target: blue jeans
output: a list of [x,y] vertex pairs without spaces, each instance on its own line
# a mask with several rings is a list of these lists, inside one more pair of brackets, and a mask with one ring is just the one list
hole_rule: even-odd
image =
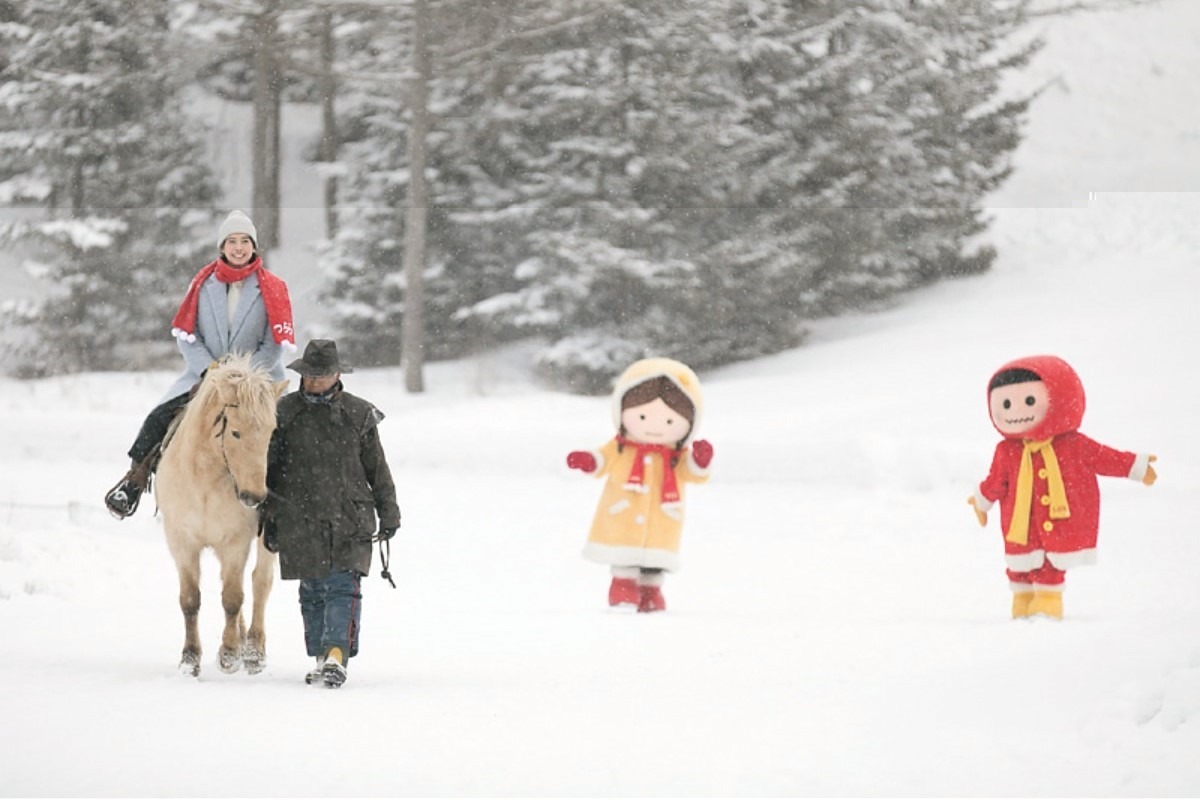
[[324,656],[331,647],[340,647],[347,658],[358,654],[358,638],[361,616],[361,575],[355,571],[331,571],[326,577],[317,579],[301,579],[299,587],[299,597],[303,619],[305,642],[308,655],[314,657]]

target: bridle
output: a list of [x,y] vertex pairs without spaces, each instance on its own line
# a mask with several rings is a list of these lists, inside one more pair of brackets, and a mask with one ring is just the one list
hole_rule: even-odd
[[230,408],[239,408],[239,404],[225,404],[214,420],[213,425],[213,430],[219,428],[214,435],[220,442],[221,451],[226,470],[233,486],[235,495],[240,501],[241,493],[229,462],[224,443],[224,435],[228,427],[228,419],[227,410]]

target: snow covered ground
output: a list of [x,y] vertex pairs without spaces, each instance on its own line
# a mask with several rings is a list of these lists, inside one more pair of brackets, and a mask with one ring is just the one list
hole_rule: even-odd
[[[223,675],[214,667],[221,617],[211,560],[201,621],[206,663],[198,681],[176,673],[182,630],[172,563],[149,507],[122,524],[107,517],[99,498],[123,470],[122,452],[171,374],[93,374],[30,382],[0,379],[0,710],[0,792],[7,796],[629,795],[1190,796],[1200,794],[1200,557],[1194,502],[1200,478],[1200,426],[1196,426],[1200,194],[1085,194],[1117,188],[1188,188],[1200,141],[1160,130],[1143,162],[1130,155],[1145,127],[1168,124],[1142,101],[1175,90],[1194,93],[1188,65],[1200,23],[1193,0],[1181,0],[1133,12],[1056,22],[1046,59],[1075,90],[1048,92],[1037,108],[1018,174],[996,201],[997,268],[989,275],[934,287],[889,312],[823,324],[806,348],[704,375],[708,408],[699,433],[716,445],[713,482],[690,490],[682,572],[668,579],[666,615],[627,615],[605,608],[606,572],[578,556],[601,486],[562,465],[567,450],[598,445],[611,434],[606,400],[545,393],[530,380],[519,348],[429,369],[427,395],[407,396],[398,370],[363,371],[347,377],[347,387],[377,403],[406,522],[392,550],[397,591],[374,575],[365,581],[362,653],[341,691],[308,689],[295,583],[278,583],[268,611],[270,663],[263,675]],[[1065,622],[1010,622],[998,527],[978,528],[964,500],[985,473],[996,438],[985,411],[985,380],[1006,359],[1036,352],[1055,352],[1075,364],[1090,395],[1082,430],[1106,444],[1159,455],[1157,485],[1104,481],[1100,565],[1069,573]],[[1041,118],[1074,119],[1071,108],[1125,107],[1130,121],[1075,140]],[[1079,189],[1081,204],[1042,194]],[[1139,185],[1122,184],[1137,161]]]

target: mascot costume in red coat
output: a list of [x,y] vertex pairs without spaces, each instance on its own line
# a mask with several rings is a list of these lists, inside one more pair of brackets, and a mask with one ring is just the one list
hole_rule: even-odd
[[1070,365],[1058,357],[1045,355],[1017,359],[999,368],[988,384],[988,402],[992,422],[1004,439],[996,447],[990,471],[970,500],[980,524],[987,525],[987,512],[999,501],[1009,581],[1013,593],[1012,616],[1018,619],[1037,615],[1062,619],[1062,593],[1067,569],[1095,562],[1100,502],[1097,476],[1127,477],[1151,485],[1157,477],[1151,464],[1157,457],[1112,449],[1078,432],[1086,404],[1082,383]]

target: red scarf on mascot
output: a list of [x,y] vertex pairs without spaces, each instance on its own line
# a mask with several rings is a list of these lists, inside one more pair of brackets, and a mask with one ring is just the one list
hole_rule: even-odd
[[671,447],[632,441],[620,435],[616,440],[621,447],[635,447],[635,454],[631,471],[624,488],[636,491],[646,491],[645,463],[652,453],[659,455],[663,463],[663,481],[660,500],[663,504],[679,503],[680,499],[676,475],[671,461],[686,452],[686,447],[678,450]]

